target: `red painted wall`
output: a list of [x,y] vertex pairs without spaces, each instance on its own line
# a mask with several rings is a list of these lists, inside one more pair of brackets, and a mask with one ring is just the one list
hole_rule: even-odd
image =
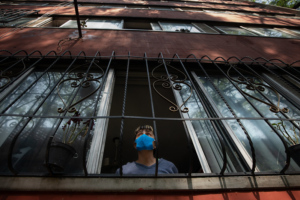
[[[75,55],[84,50],[90,56],[94,56],[96,51],[100,51],[102,55],[111,55],[112,51],[115,51],[117,55],[127,55],[130,50],[131,55],[143,56],[145,51],[149,57],[156,57],[161,51],[165,57],[171,57],[177,52],[182,59],[190,54],[194,54],[198,57],[205,55],[215,58],[219,56],[226,58],[233,56],[241,58],[245,56],[249,56],[253,58],[264,57],[268,59],[277,58],[289,63],[299,60],[300,44],[300,40],[295,39],[275,38],[253,37],[222,35],[196,34],[188,33],[143,31],[107,30],[91,30],[85,29],[83,32],[83,39],[66,42],[62,47],[62,52],[69,50]],[[16,31],[0,40],[1,49],[5,49],[14,52],[22,49],[31,52],[35,50],[39,50],[44,54],[52,50],[59,52],[57,49],[59,40],[70,37],[77,38],[77,29],[52,29],[30,28],[23,28],[25,29]],[[0,35],[10,30],[12,30],[7,28],[1,28]]]
[[94,193],[90,194],[82,193],[75,193],[71,192],[63,193],[22,193],[18,192],[13,194],[11,193],[4,193],[0,194],[0,199],[5,200],[69,200],[116,200],[120,199],[125,200],[167,200],[171,199],[182,200],[281,200],[300,199],[300,190],[293,190],[291,191],[271,191],[249,192],[235,192],[208,194],[204,193],[190,192],[178,192],[174,194],[174,192],[158,193],[154,192],[150,194],[136,193],[128,193],[100,194]]
[[[279,25],[286,26],[299,26],[300,22],[300,19],[296,19],[284,18],[279,19],[271,17],[252,16],[244,15],[239,15],[219,13],[193,12],[169,11],[152,10],[134,9],[120,9],[116,8],[104,9],[89,7],[79,7],[79,12],[81,16],[85,16],[112,17],[120,17],[118,18],[126,17],[141,18],[164,19],[171,19],[175,20],[175,21],[179,19],[184,20],[197,20],[201,21],[222,22],[253,24]],[[47,12],[51,11],[55,9],[54,7],[26,6],[1,6],[1,8],[6,9],[21,9],[40,10],[39,14],[43,14]],[[64,7],[57,10],[55,14],[64,15],[75,15],[75,11],[73,7]]]

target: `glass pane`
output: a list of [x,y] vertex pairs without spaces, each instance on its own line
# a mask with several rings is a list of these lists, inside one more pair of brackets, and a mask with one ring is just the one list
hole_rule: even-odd
[[[1,111],[7,114],[34,115],[38,115],[39,117],[27,118],[29,117],[1,117],[0,130],[1,130],[0,145],[0,162],[0,169],[3,174],[9,174],[7,157],[8,159],[8,150],[13,144],[12,161],[13,167],[22,174],[44,174],[48,172],[44,164],[45,161],[46,149],[50,136],[54,136],[52,143],[67,143],[71,148],[75,149],[77,158],[71,158],[68,164],[64,170],[68,173],[83,174],[82,163],[83,152],[82,147],[89,125],[94,123],[91,119],[79,117],[88,117],[94,115],[95,110],[99,109],[99,103],[100,87],[102,83],[101,78],[102,73],[89,73],[89,77],[94,79],[84,82],[85,78],[84,71],[77,70],[68,73],[64,76],[64,72],[56,71],[49,71],[46,73],[35,71],[26,77],[20,85],[9,94],[4,102],[0,107]],[[68,112],[65,114],[58,112],[59,108],[64,109],[72,104],[79,113],[72,113]],[[77,118],[60,119],[59,116],[76,116]],[[13,139],[19,133],[15,144],[12,143]],[[41,118],[39,116],[53,116]]]
[[155,10],[174,10],[172,8],[164,7],[149,7],[150,9]]
[[289,34],[273,29],[269,28],[261,28],[247,27],[250,28],[252,30],[253,30],[265,36],[272,37],[276,37],[289,38],[293,38],[293,36]]
[[[86,29],[90,28],[97,29],[122,29],[122,20],[88,20],[86,23]],[[77,28],[77,21],[75,20],[69,20],[64,24],[59,27],[70,28]],[[83,22],[85,21],[80,21]]]
[[195,23],[195,25],[201,29],[201,33],[202,32],[213,34],[219,34],[219,32],[218,32],[209,26],[204,23]]
[[[260,171],[280,171],[285,164],[286,155],[285,153],[285,149],[282,142],[269,125],[263,120],[256,120],[244,119],[246,120],[241,120],[241,122],[251,137],[255,150],[257,166]],[[227,78],[221,78],[213,77],[211,80],[228,103],[235,114],[239,117],[260,117],[259,113],[249,103],[235,87],[231,84]],[[260,102],[262,101],[267,102],[267,98],[277,105],[277,98],[276,93],[272,92],[267,89],[262,93],[266,96],[260,95],[258,91],[249,90],[243,85],[238,85],[242,90],[248,94],[247,96],[250,101],[264,117],[281,118],[285,118],[282,114],[269,111],[270,106]],[[224,117],[230,117],[234,116],[226,106],[220,96],[213,86],[211,82],[210,83],[206,77],[199,77],[206,90],[212,98],[218,109]],[[245,134],[237,122],[226,120],[232,130],[241,142],[251,156],[250,146]],[[294,107],[282,97],[280,108],[288,106],[291,111],[288,113],[298,118],[299,110]],[[298,166],[292,161],[290,169],[294,169]],[[270,120],[270,123],[279,123],[281,120]],[[293,127],[290,122],[283,123],[288,127]],[[262,100],[258,101],[248,96],[250,95],[259,99]]]
[[105,5],[101,6],[101,8],[125,8],[125,6],[123,5]]
[[33,18],[29,18],[23,17],[23,18],[16,20],[6,23],[0,23],[0,26],[7,27],[11,27],[20,26],[24,24],[33,20],[35,19]]
[[192,24],[178,23],[172,23],[164,22],[160,22],[161,25],[164,31],[168,31],[185,32],[200,32],[199,30],[195,28]]
[[[219,173],[223,165],[223,157],[222,148],[215,128],[210,120],[197,120],[191,121],[193,127],[197,135],[200,144],[203,150],[209,165],[213,173]],[[243,162],[243,159],[238,156],[235,152],[235,147],[231,144],[229,140],[223,137],[225,144],[227,153],[228,163],[226,170],[226,172],[238,172],[247,171]],[[189,108],[188,114],[190,118],[206,118],[208,117],[205,110],[198,97],[194,93],[191,98],[186,102],[185,106]],[[190,93],[189,89],[186,85],[182,85],[183,89],[179,92],[183,100],[188,98],[188,96]],[[216,123],[220,123],[220,121],[215,121]]]
[[294,29],[288,29],[290,30],[300,35],[300,30]]
[[150,23],[152,28],[152,30],[162,30],[158,23]]
[[238,35],[243,35],[256,36],[256,34],[252,33],[251,32],[241,28],[235,27],[219,26],[214,26],[223,32],[227,34]]

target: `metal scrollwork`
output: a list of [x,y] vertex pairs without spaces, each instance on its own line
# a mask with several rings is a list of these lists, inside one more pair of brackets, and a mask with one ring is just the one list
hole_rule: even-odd
[[[243,71],[248,74],[252,76],[254,76],[249,78],[239,77],[236,79],[231,76],[230,75],[230,70],[234,67],[238,67],[235,65],[230,65],[229,70],[228,68],[227,74],[230,79],[235,82],[239,85],[245,85],[247,90],[257,90],[261,92],[264,92],[266,88],[273,91],[275,94],[278,100],[277,101],[277,105],[274,104],[269,102],[264,101],[258,98],[253,96],[246,92],[240,87],[242,92],[246,95],[256,100],[269,106],[270,106],[269,110],[272,112],[276,113],[281,112],[286,113],[290,112],[288,108],[284,108],[280,109],[280,96],[278,92],[273,88],[265,84],[263,84],[263,80],[253,74],[249,72],[239,68],[239,71]],[[256,79],[256,82],[255,80],[253,77],[257,78]]]
[[[5,71],[5,73],[2,69],[0,72],[0,89],[2,89],[8,85],[11,81],[11,78],[14,77],[15,77],[22,73],[26,68],[26,66],[24,62],[24,59],[20,60],[22,61],[23,67],[21,70],[17,70],[17,72],[13,71],[14,70]],[[4,64],[7,65],[11,63],[16,62],[14,61],[7,63]],[[14,65],[17,66],[17,65],[18,64]],[[18,60],[17,62],[19,62]]]
[[[70,113],[78,112],[74,106],[85,100],[92,95],[98,91],[101,86],[100,81],[101,78],[103,77],[104,73],[103,69],[97,64],[95,62],[91,63],[94,65],[101,70],[101,75],[98,77],[94,77],[93,74],[90,73],[86,74],[81,72],[79,72],[75,74],[75,77],[72,77],[71,73],[75,71],[76,69],[84,67],[82,65],[77,67],[76,67],[68,72],[68,78],[60,81],[60,82],[57,86],[57,92],[59,97],[63,103],[64,104],[64,108],[58,108],[58,113],[62,113],[66,111]],[[59,93],[60,89],[60,86],[67,81],[72,81],[71,83],[71,87],[76,88],[81,86],[83,88],[87,88],[91,86],[91,82],[98,82],[99,84],[97,88],[89,94],[83,98],[79,100],[71,105],[67,107],[66,103],[60,95]],[[86,63],[85,66],[90,64],[90,63]]]
[[[191,86],[187,83],[185,82],[187,79],[186,75],[183,72],[172,66],[171,66],[169,62],[166,63],[166,66],[169,67],[179,73],[183,75],[184,79],[180,80],[178,75],[172,74],[167,75],[163,75],[159,77],[155,76],[154,75],[155,70],[159,68],[164,66],[164,65],[161,60],[159,63],[161,63],[152,70],[152,76],[156,79],[153,83],[153,87],[157,94],[160,95],[160,96],[171,104],[172,104],[169,108],[170,111],[175,112],[179,110],[179,108],[182,112],[186,113],[190,110],[186,107],[183,107],[186,102],[188,101],[191,96],[193,91]],[[182,90],[182,83],[190,88],[190,94],[188,98],[184,100],[182,104],[180,106],[173,102],[158,91],[156,87],[159,84],[157,83],[161,83],[161,86],[164,88],[168,89],[172,88],[179,91],[180,90]]]

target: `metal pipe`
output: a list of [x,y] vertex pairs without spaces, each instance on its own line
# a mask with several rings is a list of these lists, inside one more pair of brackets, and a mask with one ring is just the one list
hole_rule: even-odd
[[80,21],[79,16],[78,5],[77,0],[74,0],[74,6],[76,14],[77,25],[78,27],[79,38],[82,38],[82,34]]

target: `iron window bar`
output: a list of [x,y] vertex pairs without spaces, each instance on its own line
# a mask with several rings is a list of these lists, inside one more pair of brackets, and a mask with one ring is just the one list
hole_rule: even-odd
[[[164,58],[161,52],[157,58],[148,58],[145,52],[143,57],[127,55],[116,56],[114,52],[109,56],[101,56],[98,51],[93,57],[85,56],[85,52],[80,52],[77,56],[73,57],[70,51],[66,51],[61,56],[52,51],[43,56],[39,51],[35,51],[29,54],[25,51],[21,50],[13,54],[10,52],[3,50],[0,57],[0,64],[7,64],[6,61],[13,60],[16,62],[9,63],[9,66],[1,67],[1,74],[0,79],[4,78],[3,72],[6,72],[12,69],[22,62],[26,65],[29,59],[39,58],[27,67],[25,67],[26,70],[34,68],[37,63],[46,62],[50,59],[52,62],[37,79],[1,112],[0,116],[14,116],[25,117],[25,123],[22,124],[22,128],[14,135],[9,147],[7,162],[9,170],[16,176],[23,176],[13,167],[12,159],[13,149],[18,138],[28,123],[35,118],[54,118],[60,120],[59,125],[65,119],[71,119],[65,115],[67,111],[67,109],[62,116],[47,116],[35,115],[50,94],[54,91],[56,87],[76,61],[83,58],[87,60],[91,59],[90,65],[86,72],[87,75],[93,62],[97,59],[109,59],[103,78],[100,91],[102,90],[108,71],[111,67],[112,60],[115,60],[127,58],[126,78],[121,116],[96,116],[96,109],[93,116],[85,117],[79,117],[83,119],[90,119],[94,120],[103,118],[108,119],[121,119],[120,136],[121,141],[119,149],[120,161],[122,161],[122,145],[124,124],[124,119],[144,119],[153,120],[155,135],[158,140],[156,125],[156,120],[181,121],[205,120],[210,122],[218,136],[222,148],[223,158],[223,166],[219,174],[212,173],[212,176],[227,176],[231,173],[224,173],[226,168],[227,160],[225,145],[217,127],[220,120],[228,120],[232,119],[238,121],[241,127],[243,127],[239,120],[264,120],[273,130],[281,141],[286,151],[286,163],[280,173],[284,174],[289,167],[290,163],[290,153],[287,145],[284,139],[270,123],[271,120],[278,120],[294,122],[295,121],[300,121],[300,119],[282,118],[270,118],[264,116],[249,99],[236,84],[234,84],[228,75],[227,75],[219,64],[225,64],[230,65],[243,64],[251,71],[251,64],[257,64],[263,67],[267,70],[278,75],[269,68],[267,64],[274,65],[285,73],[290,73],[285,69],[280,67],[271,60],[258,61],[252,58],[252,61],[244,62],[243,59],[238,59],[238,62],[230,62],[231,58],[227,60],[223,58],[210,59],[208,56],[204,56],[199,59],[195,56],[191,55],[182,60],[176,53],[172,58]],[[214,65],[241,94],[248,103],[259,113],[260,117],[238,117],[231,108],[234,117],[219,117],[211,113],[209,106],[201,99],[206,97],[197,90],[195,92],[199,98],[207,114],[208,118],[176,118],[156,117],[154,111],[153,95],[151,91],[151,84],[148,63],[149,60],[154,60],[162,62],[168,78],[171,77],[166,62],[179,62],[191,83],[193,88],[197,88],[193,81],[186,66],[190,63],[196,62],[201,70],[209,77],[203,65],[209,62]],[[132,116],[126,116],[125,113],[127,93],[128,78],[130,63],[130,59],[144,60],[145,61],[150,98],[151,103],[152,117]],[[51,89],[51,90],[39,105],[31,114],[9,114],[5,113],[12,105],[36,83],[46,73],[61,59],[71,61],[71,63],[66,69],[61,77]],[[97,174],[97,175],[88,174],[85,161],[86,160],[87,144],[88,137],[86,137],[83,143],[82,152],[84,152],[82,161],[83,165],[84,176],[101,176],[106,177],[110,175]],[[255,173],[254,169],[256,165],[256,160],[255,149],[252,140],[248,133],[244,130],[251,148],[253,163],[250,173],[253,175],[265,173],[265,172]],[[49,155],[49,147],[59,127],[58,125],[49,138],[46,149],[46,165],[50,175],[55,175],[47,163]],[[9,85],[26,73],[23,72],[16,75],[17,79],[9,80],[9,84],[5,84],[5,88],[1,92],[9,89]],[[206,175],[192,174],[191,169],[187,175],[191,177],[198,176],[208,176]],[[156,164],[155,171],[155,177],[166,177],[164,176],[158,176],[158,164]],[[189,148],[193,148],[187,133]],[[244,77],[244,74],[235,69],[237,73]],[[90,134],[91,128],[91,124],[89,124],[88,135]],[[96,97],[99,102],[101,92]],[[120,162],[120,167],[122,177],[122,162]],[[279,174],[275,172],[269,172],[265,174]],[[233,173],[231,174],[245,175],[245,173]],[[218,90],[220,98],[225,99]],[[177,177],[181,175],[165,176],[168,177]],[[10,56],[3,56],[6,52]],[[300,62],[296,61],[289,66]],[[33,55],[37,53],[41,54],[39,56]],[[299,174],[299,172],[291,172],[294,174]],[[71,98],[74,100],[76,94]],[[21,53],[27,55],[17,55]],[[230,107],[227,102],[226,107]],[[111,175],[113,178],[118,176]],[[249,82],[250,86],[253,83]],[[1,102],[5,101],[2,98]],[[260,75],[254,71],[258,76]]]
[[[219,96],[220,96],[222,100],[229,109],[232,115],[236,118],[237,118],[237,114],[235,113],[233,109],[231,109],[228,103],[224,97],[221,93],[218,88],[213,82],[208,74],[201,63],[200,64],[199,60],[196,60],[198,64],[202,71],[208,79],[209,81],[217,92]],[[253,144],[253,143],[249,134],[244,126],[241,122],[240,119],[237,119],[237,121],[243,130],[249,142],[251,149],[252,157],[252,161],[251,174],[255,174],[254,173],[256,166],[256,161],[255,150]],[[190,55],[192,56],[196,59],[197,59],[195,55]]]

